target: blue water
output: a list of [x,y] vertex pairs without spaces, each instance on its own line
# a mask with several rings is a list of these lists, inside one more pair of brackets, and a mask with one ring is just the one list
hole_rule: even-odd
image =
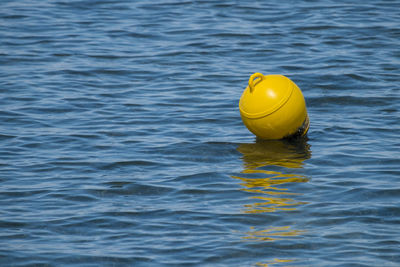
[[[0,1],[0,266],[396,266],[400,264],[400,1],[392,1],[212,1],[40,0]],[[253,72],[286,75],[301,88],[306,99],[311,125],[307,139],[293,141],[257,141],[241,122],[237,103]]]

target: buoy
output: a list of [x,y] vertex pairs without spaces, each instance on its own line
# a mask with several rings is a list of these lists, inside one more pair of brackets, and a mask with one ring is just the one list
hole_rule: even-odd
[[268,140],[289,138],[295,136],[305,136],[309,128],[309,120],[304,97],[299,87],[292,81],[288,78],[282,75],[264,75],[260,73],[254,73],[250,78],[248,84],[241,97],[239,103],[239,108],[242,120],[246,127],[259,138]]

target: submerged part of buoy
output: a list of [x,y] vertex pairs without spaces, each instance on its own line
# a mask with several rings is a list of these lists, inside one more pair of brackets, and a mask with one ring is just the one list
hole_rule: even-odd
[[250,78],[247,86],[240,99],[239,106],[242,121],[249,130],[258,137],[262,139],[279,139],[288,138],[294,136],[305,136],[309,128],[309,121],[305,101],[302,92],[296,84],[288,78],[282,75],[264,75],[260,73],[254,73]]

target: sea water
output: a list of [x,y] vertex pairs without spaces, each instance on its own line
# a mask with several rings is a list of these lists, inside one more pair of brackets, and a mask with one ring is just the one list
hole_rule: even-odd
[[[5,266],[400,266],[400,1],[376,1],[212,1],[32,0],[10,1],[0,1],[0,265]],[[311,124],[307,139],[287,141],[258,141],[242,124],[237,104],[250,76],[255,72],[286,75],[301,88],[305,97]]]

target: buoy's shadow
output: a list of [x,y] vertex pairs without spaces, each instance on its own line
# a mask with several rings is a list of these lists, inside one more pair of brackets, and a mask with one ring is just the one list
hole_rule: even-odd
[[297,136],[281,140],[263,140],[257,138],[254,143],[240,144],[237,149],[242,154],[242,158],[244,162],[244,169],[261,167],[263,166],[272,165],[290,168],[301,168],[305,160],[311,158],[311,147],[308,143],[308,138],[303,136]]

